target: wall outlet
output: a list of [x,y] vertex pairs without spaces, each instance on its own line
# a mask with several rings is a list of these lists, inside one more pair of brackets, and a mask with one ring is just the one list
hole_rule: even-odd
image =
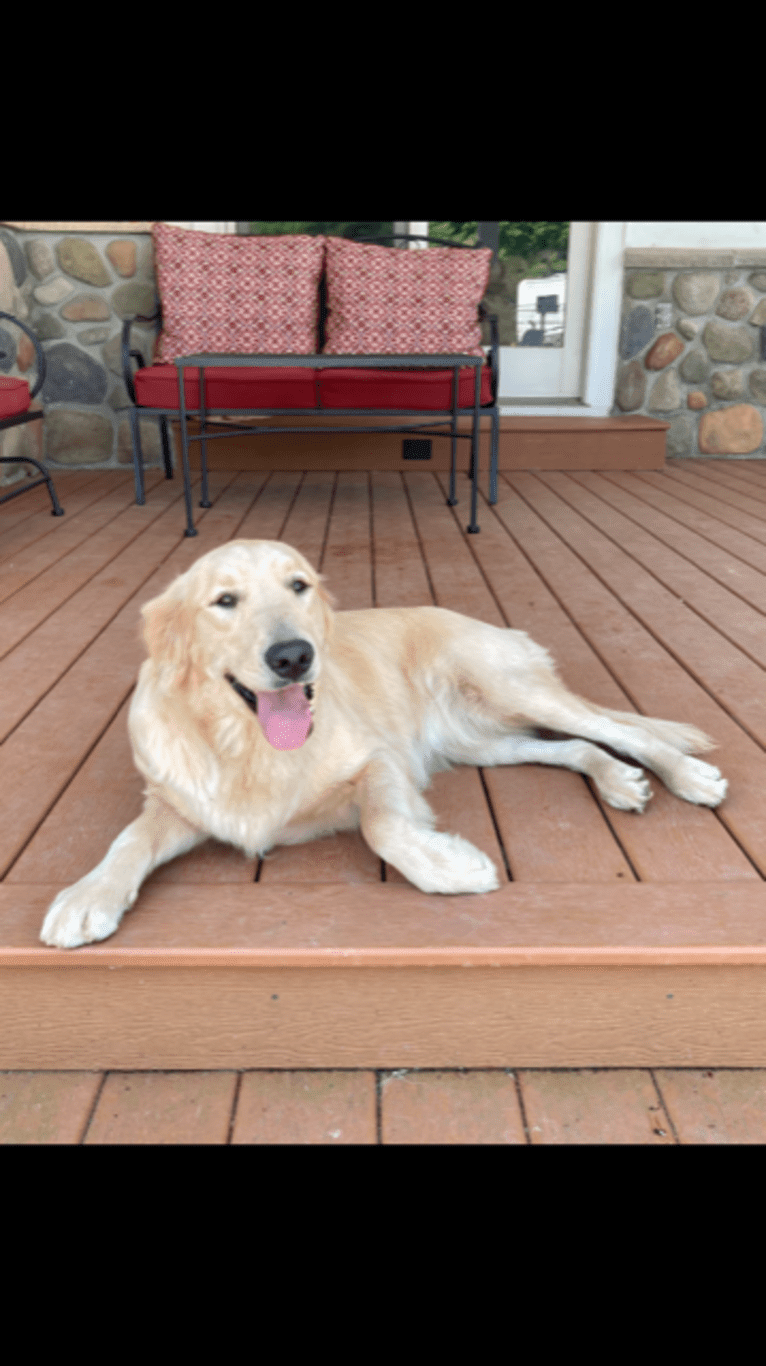
[[403,447],[402,458],[406,460],[430,460],[432,443],[430,439],[403,439]]

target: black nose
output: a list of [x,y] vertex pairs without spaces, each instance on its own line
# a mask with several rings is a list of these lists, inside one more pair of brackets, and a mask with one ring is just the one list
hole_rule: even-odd
[[268,649],[265,655],[266,662],[270,669],[281,678],[297,680],[307,672],[312,662],[314,655],[314,649],[310,643],[300,638],[286,641],[279,642]]

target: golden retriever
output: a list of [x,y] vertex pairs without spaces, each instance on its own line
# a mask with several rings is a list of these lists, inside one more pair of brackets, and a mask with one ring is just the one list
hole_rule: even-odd
[[[490,625],[432,606],[337,612],[320,576],[300,553],[282,542],[236,540],[206,554],[142,610],[148,658],[142,666],[128,717],[136,765],[146,780],[144,812],[120,834],[96,869],[57,896],[44,918],[41,940],[68,949],[113,935],[150,871],[212,836],[255,856],[278,844],[296,843],[359,827],[369,846],[426,894],[490,893],[501,885],[490,858],[458,835],[434,831],[435,816],[421,794],[434,772],[462,764],[485,766],[540,762],[589,774],[604,801],[621,810],[642,811],[652,793],[640,768],[621,762],[592,741],[631,756],[657,773],[673,793],[690,802],[715,807],[724,799],[727,784],[716,768],[687,756],[714,743],[692,726],[615,711],[585,701],[564,688],[549,654],[522,632]],[[558,739],[540,739],[539,728],[560,733]]]

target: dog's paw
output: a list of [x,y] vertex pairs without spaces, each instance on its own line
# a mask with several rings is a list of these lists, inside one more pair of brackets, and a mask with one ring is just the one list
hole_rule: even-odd
[[421,849],[410,868],[401,870],[421,890],[429,893],[454,894],[491,892],[499,889],[500,883],[495,865],[487,855],[461,837],[433,831],[422,834]]
[[642,812],[653,794],[649,782],[642,770],[614,759],[598,778],[597,785],[602,798],[611,806],[620,810]]
[[689,802],[711,807],[717,807],[727,795],[728,784],[717,768],[701,760],[685,757],[677,767],[672,777],[667,780],[667,785],[676,795]]
[[73,948],[88,943],[105,939],[115,932],[119,925],[123,914],[123,908],[116,910],[108,906],[103,886],[81,882],[63,890],[52,903],[45,917],[40,934],[41,941],[48,945],[63,948]]

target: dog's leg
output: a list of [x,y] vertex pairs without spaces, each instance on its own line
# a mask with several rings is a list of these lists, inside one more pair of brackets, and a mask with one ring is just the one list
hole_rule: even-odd
[[361,831],[369,846],[423,892],[452,894],[496,891],[500,885],[496,869],[488,856],[461,837],[433,830],[435,819],[431,809],[404,772],[392,762],[382,758],[369,763],[357,785],[356,798],[359,806]]
[[551,729],[607,745],[636,759],[656,773],[674,794],[692,803],[716,807],[726,795],[727,784],[716,767],[689,756],[684,750],[709,747],[711,743],[702,733],[689,726],[605,709],[589,703],[557,683],[549,689],[537,688],[532,699],[526,698],[524,704],[524,719],[532,725]]
[[480,742],[467,754],[454,755],[455,759],[484,767],[533,763],[567,768],[591,776],[603,800],[617,809],[642,811],[652,795],[649,784],[641,770],[616,759],[597,746],[584,739],[546,740],[524,735],[509,735],[497,739]]
[[205,834],[187,822],[158,796],[151,794],[147,796],[143,813],[116,838],[101,863],[81,880],[60,892],[51,905],[44,920],[40,936],[44,943],[65,949],[106,938],[115,932],[125,911],[135,902],[142,882],[157,866],[187,851],[206,838]]

